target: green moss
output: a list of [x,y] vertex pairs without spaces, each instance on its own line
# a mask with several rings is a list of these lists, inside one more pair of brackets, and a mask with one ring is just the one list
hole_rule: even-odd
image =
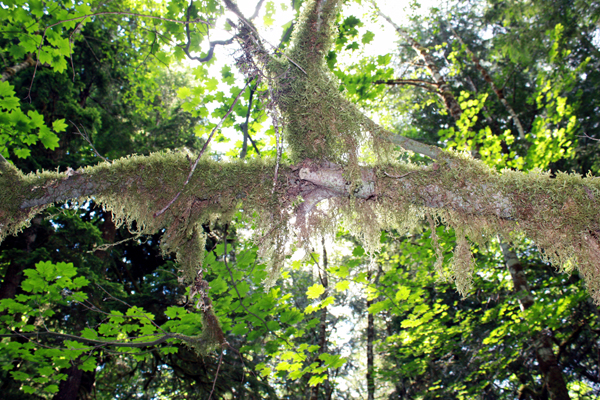
[[[577,265],[579,270],[585,277],[588,288],[595,301],[600,302],[600,276],[597,272],[597,267],[600,263],[600,180],[592,177],[584,178],[576,174],[560,173],[553,177],[543,171],[533,171],[527,174],[514,171],[504,171],[500,173],[490,169],[480,162],[461,155],[449,153],[437,168],[427,168],[399,179],[387,178],[379,173],[377,208],[381,207],[381,213],[388,211],[403,213],[408,206],[420,206],[421,211],[455,229],[458,234],[458,243],[454,255],[453,278],[462,294],[468,291],[472,270],[472,260],[464,238],[483,246],[499,234],[505,237],[522,234],[531,239],[539,246],[547,260],[567,271]],[[396,164],[379,164],[378,169],[390,175],[399,176],[417,170],[415,166]]]
[[[37,207],[24,210],[20,208],[22,201],[28,197],[32,183],[39,180],[31,176],[27,176],[13,166],[7,163],[3,163],[0,173],[0,243],[6,236],[16,234],[29,225],[30,219],[46,207]],[[51,179],[57,177],[58,173],[44,172],[38,175],[45,177],[42,179]]]
[[339,89],[339,81],[330,72],[325,61],[325,55],[331,46],[335,31],[334,24],[339,2],[326,2],[322,10],[318,10],[317,1],[308,1],[304,6],[292,39],[292,45],[286,56],[275,59],[268,66],[275,79],[275,98],[284,120],[284,138],[288,146],[290,158],[293,163],[306,159],[327,160],[343,166],[349,181],[358,181],[359,177],[358,171],[359,159],[361,152],[382,148],[377,145],[383,135],[383,131],[365,117],[359,109],[345,98]]
[[[268,225],[262,221],[259,227],[269,231],[273,223],[285,224],[286,213],[280,212],[285,203],[277,189],[272,195],[274,165],[272,161],[251,160],[223,163],[205,159],[201,160],[189,182],[184,189],[184,183],[190,171],[190,162],[184,153],[167,152],[154,154],[147,157],[134,156],[86,168],[75,173],[63,174],[44,172],[25,176],[12,167],[0,174],[0,187],[14,189],[0,191],[0,224],[2,237],[15,233],[28,223],[29,218],[49,204],[22,210],[21,206],[26,201],[37,201],[54,196],[59,200],[65,197],[84,200],[92,193],[91,199],[113,213],[117,225],[124,224],[139,233],[153,233],[164,230],[161,246],[165,252],[177,254],[183,269],[183,274],[187,282],[192,281],[202,261],[203,243],[204,239],[200,225],[213,223],[217,218],[227,223],[240,208],[250,215],[270,216]],[[162,209],[183,189],[181,195],[162,215],[154,216]],[[284,181],[285,166],[281,166],[280,179]],[[275,232],[268,237],[276,237]]]

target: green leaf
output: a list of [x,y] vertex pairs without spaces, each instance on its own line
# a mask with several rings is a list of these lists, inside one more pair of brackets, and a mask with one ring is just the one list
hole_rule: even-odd
[[209,291],[211,295],[218,295],[226,291],[228,286],[226,281],[222,278],[221,277],[217,277],[217,278],[211,281],[210,284],[210,291]]
[[46,262],[38,262],[36,265],[36,270],[39,274],[42,277],[49,281],[55,279],[57,270],[56,266],[49,261],[44,261]]
[[389,300],[386,300],[372,304],[368,309],[369,314],[376,314],[384,310],[389,307]]
[[59,389],[58,385],[54,384],[52,384],[44,388],[44,391],[50,393],[56,393],[60,390]]
[[77,274],[77,270],[73,265],[73,263],[68,263],[60,262],[56,264],[56,275],[58,276],[70,278],[76,275]]
[[186,87],[182,87],[178,89],[177,94],[177,95],[180,99],[184,99],[190,96],[191,95],[191,91],[190,88]]
[[310,386],[315,386],[323,382],[327,379],[327,375],[316,376],[316,375],[310,378],[308,383],[309,383]]
[[40,129],[39,138],[43,145],[48,149],[52,150],[56,149],[59,145],[59,140],[58,136],[49,130],[50,129],[43,125]]
[[0,99],[0,108],[3,108],[7,110],[14,110],[18,108],[19,104],[19,100],[15,97],[7,97]]
[[314,284],[314,285],[308,288],[307,292],[306,292],[309,299],[315,299],[325,292],[325,288],[320,284]]
[[209,78],[205,83],[206,90],[209,92],[215,91],[217,88],[218,84],[218,80],[215,78]]
[[184,307],[171,306],[165,311],[165,315],[172,319],[174,319],[181,316],[181,315],[185,315],[187,312]]
[[408,298],[410,294],[410,288],[409,288],[405,286],[399,286],[395,296],[396,301],[402,301],[408,299]]
[[15,94],[14,87],[7,81],[1,81],[0,84],[0,96],[7,97],[13,97]]
[[29,117],[35,128],[39,128],[43,126],[44,126],[44,121],[43,116],[36,111],[30,110],[27,114]]
[[232,334],[237,335],[245,335],[249,330],[246,324],[242,322],[238,322],[231,331]]
[[356,246],[353,250],[352,254],[356,257],[362,257],[365,253],[365,249],[360,246]]
[[24,393],[28,394],[35,393],[36,391],[34,388],[28,385],[23,385],[21,389],[22,389]]
[[361,41],[363,44],[367,44],[371,42],[373,39],[375,35],[373,32],[369,31],[367,31],[363,36],[361,40]]
[[23,158],[22,159],[29,157],[31,153],[30,149],[24,148],[15,148],[17,149],[13,149],[14,154],[19,158]]
[[65,131],[68,125],[65,123],[65,119],[60,119],[58,120],[57,120],[52,123],[53,130],[58,133]]
[[49,376],[53,374],[54,372],[54,370],[49,366],[45,366],[38,369],[38,373],[43,376]]
[[97,365],[97,361],[96,357],[92,356],[87,356],[84,361],[82,365],[78,366],[79,369],[85,371],[92,371],[96,369]]
[[75,278],[72,285],[74,289],[78,289],[86,286],[91,282],[86,278],[81,276],[76,278]]
[[90,328],[87,327],[83,329],[81,333],[81,337],[88,339],[98,339],[98,333],[94,330]]
[[335,287],[336,291],[340,292],[344,291],[348,289],[350,285],[350,282],[345,280],[337,283],[336,283]]

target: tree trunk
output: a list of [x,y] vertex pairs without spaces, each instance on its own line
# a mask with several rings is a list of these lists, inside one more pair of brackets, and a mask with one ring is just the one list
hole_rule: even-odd
[[[547,329],[534,334],[533,342],[539,367],[543,377],[544,386],[547,388],[551,400],[569,400],[570,396],[564,379],[563,374],[553,350],[553,346],[551,337],[552,333]],[[507,267],[512,277],[515,293],[518,299],[522,311],[524,311],[530,308],[535,302],[527,282],[523,266],[515,252],[511,249],[509,244],[502,241],[500,243]]]
[[[318,343],[319,347],[318,355],[327,352],[327,308],[325,307],[321,310],[319,330],[319,339]],[[323,251],[323,269],[318,264],[319,271],[319,275],[321,283],[325,289],[325,291],[321,296],[321,300],[325,299],[328,294],[328,277],[327,270],[328,264],[327,255],[324,238],[322,239]],[[321,384],[318,384],[312,387],[310,400],[317,400]],[[319,358],[318,362],[320,367],[323,363]]]
[[[375,388],[374,365],[374,355],[373,346],[375,334],[374,321],[374,316],[371,312],[367,312],[368,316],[367,323],[367,372],[366,376],[367,382],[367,386],[368,400],[375,400]],[[367,300],[367,311],[370,307],[374,301],[372,300]],[[369,269],[368,276],[369,282],[371,277],[372,273]]]
[[[10,260],[0,288],[0,300],[3,299],[13,298],[16,294],[22,279],[22,273],[26,266],[23,262],[18,262],[16,263],[12,260]],[[25,244],[25,250],[27,253],[31,253],[33,245],[37,237],[37,232],[42,220],[41,217],[36,217],[31,222],[31,226],[25,229],[21,236],[24,240]]]
[[536,357],[544,378],[544,383],[552,400],[569,400],[570,396],[563,377],[562,371],[558,364],[558,361],[553,351],[552,334],[548,329],[537,333],[534,341],[534,345],[536,352]]
[[59,390],[54,397],[53,400],[77,400],[80,386],[81,386],[82,376],[84,371],[79,369],[76,365],[72,365],[66,372],[68,376],[66,380],[60,382],[59,386]]

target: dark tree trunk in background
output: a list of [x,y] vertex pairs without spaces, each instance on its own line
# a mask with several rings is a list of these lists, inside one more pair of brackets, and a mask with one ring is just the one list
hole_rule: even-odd
[[[327,309],[325,306],[321,311],[319,329],[319,339],[318,343],[319,347],[318,355],[327,352]],[[322,286],[325,288],[325,292],[321,296],[321,300],[325,299],[328,294],[328,276],[327,272],[328,264],[326,248],[324,239],[322,240],[323,248],[323,260],[322,269],[318,264],[319,271],[319,275]],[[316,384],[311,391],[311,400],[317,400],[321,384]],[[320,367],[323,363],[319,358],[318,362]],[[326,390],[326,392],[330,392],[329,395],[331,395],[331,391]]]
[[67,369],[62,372],[67,374],[67,379],[60,382],[59,386],[59,390],[53,398],[53,400],[89,400],[94,399],[93,392],[95,381],[95,371],[84,371],[78,368],[76,364]]
[[[14,260],[10,260],[0,288],[0,299],[4,299],[13,298],[16,294],[22,279],[22,273],[26,266],[26,264],[22,262],[14,262]],[[31,226],[25,229],[22,234],[15,238],[16,240],[23,241],[20,245],[24,244],[25,250],[28,254],[32,252],[38,233],[38,229],[41,223],[42,219],[38,216],[31,221]]]
[[73,366],[66,371],[68,376],[66,380],[60,382],[59,387],[58,393],[54,396],[53,400],[77,400],[79,391],[81,384],[83,373],[84,371],[80,370],[77,366]]
[[[367,386],[368,400],[375,400],[375,388],[374,365],[374,352],[373,347],[375,334],[374,321],[374,315],[367,311],[368,321],[367,322],[367,374],[366,372]],[[367,300],[366,305],[368,310],[373,303],[373,300]],[[372,273],[370,270],[368,273],[368,279],[370,282]]]
[[[569,393],[564,379],[562,370],[559,365],[553,349],[552,334],[549,330],[542,330],[542,331],[534,333],[533,338],[534,347],[539,367],[543,377],[544,386],[548,391],[551,400],[570,400]],[[510,248],[510,245],[502,241],[501,246],[505,261],[512,278],[515,293],[518,299],[522,311],[529,309],[534,303],[534,299],[527,281],[524,268],[514,250]]]

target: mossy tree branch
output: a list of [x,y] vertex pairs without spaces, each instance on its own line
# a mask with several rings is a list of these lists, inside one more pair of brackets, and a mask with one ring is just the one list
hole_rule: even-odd
[[304,7],[297,30],[294,34],[292,40],[292,47],[291,58],[297,61],[308,71],[314,71],[315,67],[319,67],[323,65],[326,52],[330,49],[333,38],[333,26],[338,12],[339,0],[314,0],[307,3]]
[[[142,230],[149,232],[167,229],[165,240],[167,248],[173,250],[187,240],[189,229],[218,215],[226,218],[241,209],[250,214],[256,212],[264,217],[272,214],[307,217],[317,202],[327,198],[348,203],[360,202],[381,216],[380,228],[392,227],[394,218],[412,207],[444,217],[451,225],[462,226],[474,241],[483,234],[523,232],[545,249],[548,257],[562,261],[578,261],[594,295],[600,288],[600,283],[591,285],[591,280],[600,281],[595,269],[600,257],[598,238],[600,227],[600,182],[597,178],[560,174],[554,178],[539,172],[526,174],[514,171],[497,173],[476,160],[447,155],[430,167],[411,167],[400,164],[380,164],[360,169],[360,185],[348,182],[341,166],[307,161],[295,166],[282,165],[275,193],[271,194],[274,161],[222,162],[202,161],[176,204],[160,217],[153,217],[181,188],[189,171],[189,162],[183,154],[168,153],[141,157],[133,157],[65,173],[45,172],[25,176],[16,171],[0,175],[0,226],[2,236],[20,229],[32,215],[54,202],[91,197],[116,213],[120,220],[136,220]],[[294,205],[298,196],[307,199],[306,204]]]

